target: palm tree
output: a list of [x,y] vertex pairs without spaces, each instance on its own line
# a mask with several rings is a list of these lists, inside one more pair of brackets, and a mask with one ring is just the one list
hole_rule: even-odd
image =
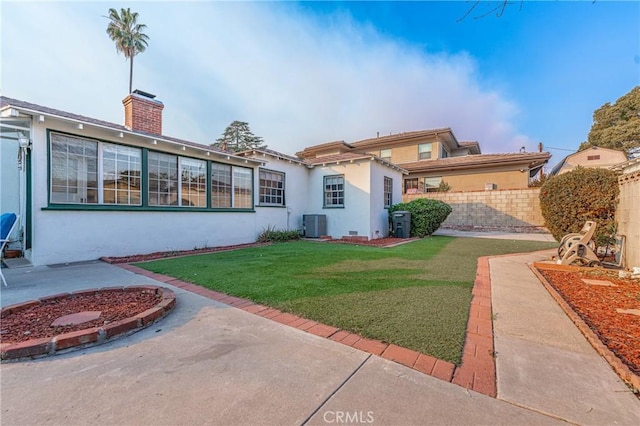
[[117,9],[109,8],[109,16],[104,16],[110,20],[106,31],[110,38],[115,42],[117,51],[123,53],[125,57],[130,60],[129,93],[133,92],[132,91],[133,61],[135,55],[139,53],[144,52],[148,44],[149,37],[141,31],[146,30],[146,25],[137,23],[138,16],[138,12],[131,12],[129,7],[126,9],[122,8],[119,15]]

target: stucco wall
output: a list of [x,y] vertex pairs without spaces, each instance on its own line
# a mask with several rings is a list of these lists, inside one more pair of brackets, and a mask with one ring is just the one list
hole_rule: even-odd
[[376,163],[373,163],[370,177],[371,179],[371,192],[370,199],[371,207],[370,214],[371,228],[369,238],[372,239],[387,237],[389,234],[389,228],[388,209],[384,207],[384,180],[386,176],[392,179],[392,196],[391,205],[401,202],[402,192],[402,175],[394,170]]
[[[310,170],[310,176],[308,194],[308,214],[327,214],[327,233],[336,239],[350,234],[350,232],[359,236],[370,236],[370,200],[369,195],[371,191],[369,177],[371,166],[370,161],[360,161],[353,163],[345,163],[322,166],[317,166]],[[323,177],[331,175],[344,175],[345,179],[344,200],[344,208],[324,208],[323,203]]]
[[640,170],[633,170],[630,168],[622,172],[624,173],[618,179],[620,189],[619,202],[616,213],[618,224],[618,234],[626,236],[625,259],[625,264],[627,268],[640,266]]
[[[197,247],[227,245],[253,242],[260,231],[274,221],[273,217],[252,212],[134,211],[48,210],[48,159],[46,133],[47,128],[116,143],[152,147],[148,138],[138,138],[127,135],[121,139],[115,132],[86,128],[81,130],[69,123],[47,118],[44,123],[34,123],[32,137],[32,212],[33,234],[32,249],[25,254],[36,265],[92,260],[104,256],[120,256],[159,251],[185,250]],[[200,150],[189,148],[185,151],[164,147],[163,151],[170,151],[191,157],[214,160]],[[282,227],[286,226],[286,209],[278,209],[282,216],[277,218]],[[257,197],[258,167],[254,171],[254,197]],[[252,167],[251,163],[246,164],[240,158],[235,164]],[[224,156],[214,158],[224,163]]]
[[[434,140],[425,140],[424,142],[416,143],[405,146],[391,146],[391,162],[400,165],[403,163],[414,162],[419,160],[419,152],[418,145],[425,143],[432,143],[431,159],[435,159],[439,158],[440,148],[441,143]],[[381,150],[377,150],[374,154],[380,155]]]
[[539,188],[488,191],[453,192],[418,194],[405,194],[403,198],[405,202],[418,198],[428,198],[440,200],[452,206],[452,212],[442,226],[464,229],[469,228],[478,228],[501,229],[517,231],[530,231],[534,228],[543,227],[545,223],[540,210],[539,194]]
[[255,177],[254,192],[256,213],[259,218],[256,225],[263,227],[257,231],[259,232],[268,227],[272,227],[279,230],[284,229],[297,230],[302,229],[302,215],[306,213],[307,209],[307,205],[309,178],[309,171],[306,166],[294,162],[290,163],[286,160],[279,160],[276,158],[268,156],[264,157],[258,155],[254,157],[266,163],[261,169],[273,170],[285,173],[285,207],[260,206],[259,201],[259,173],[256,172]]
[[486,183],[491,183],[495,185],[495,189],[499,190],[528,188],[529,182],[528,172],[521,172],[520,167],[512,166],[507,167],[494,168],[489,172],[480,169],[476,169],[465,171],[441,171],[426,173],[416,173],[404,178],[427,177],[442,177],[443,181],[450,185],[451,191],[484,191]]

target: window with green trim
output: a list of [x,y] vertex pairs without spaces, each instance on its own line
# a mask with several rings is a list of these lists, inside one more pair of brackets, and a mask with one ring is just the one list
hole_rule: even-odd
[[[50,151],[49,165],[50,171],[50,204],[69,204],[105,206],[176,207],[253,209],[253,169],[160,152],[145,150],[146,173],[142,174],[143,149],[50,131],[49,135]],[[146,200],[143,204],[142,189],[144,185]],[[207,207],[207,199],[210,194],[211,205]],[[211,174],[206,173],[210,163]]]
[[211,199],[212,207],[217,208],[253,208],[253,169],[217,163],[211,163]]
[[261,205],[276,206],[285,206],[285,173],[261,169],[259,172],[259,201]]
[[344,175],[336,175],[332,176],[324,176],[324,207],[344,207]]
[[230,208],[232,205],[232,181],[231,166],[229,165],[217,163],[211,163],[211,207],[218,208]]
[[56,133],[50,133],[50,202],[54,204],[102,204],[141,205],[141,149],[127,147],[84,138]]

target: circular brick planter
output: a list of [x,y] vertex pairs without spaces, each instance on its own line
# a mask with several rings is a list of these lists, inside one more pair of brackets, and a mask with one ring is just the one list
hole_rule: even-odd
[[162,287],[145,285],[145,286],[114,287],[98,289],[92,289],[60,294],[12,305],[1,308],[0,319],[27,309],[57,300],[71,299],[80,295],[94,295],[118,292],[133,292],[152,293],[158,296],[159,302],[153,307],[132,317],[109,323],[99,327],[94,327],[43,338],[32,339],[16,343],[0,343],[0,357],[2,361],[15,360],[53,355],[59,352],[101,344],[122,336],[128,335],[147,327],[163,318],[175,307],[176,299],[174,292],[169,289]]

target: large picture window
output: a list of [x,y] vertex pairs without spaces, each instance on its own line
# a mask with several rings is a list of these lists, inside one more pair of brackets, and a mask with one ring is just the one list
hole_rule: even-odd
[[344,207],[344,175],[335,175],[333,176],[324,176],[324,207]]
[[217,208],[253,208],[253,170],[248,168],[212,163],[211,182],[211,191],[212,207]]
[[149,193],[149,205],[160,206],[206,207],[207,180],[206,175],[206,161],[155,152],[150,152],[148,159]]
[[281,206],[285,206],[285,177],[284,173],[267,170],[260,170],[259,175],[259,201],[261,205]]
[[[49,132],[50,152],[49,162],[50,174],[50,207],[57,205],[134,206],[158,208],[171,207],[253,209],[253,169],[214,162],[117,144],[54,132]],[[280,194],[274,193],[271,202],[284,202],[284,192]],[[280,187],[277,183],[274,188],[284,190],[283,180]],[[210,165],[211,173],[206,172]]]
[[51,186],[51,203],[98,204],[98,143],[95,141],[82,139],[59,134],[51,134],[50,176]]
[[56,133],[52,133],[50,139],[51,154],[50,159],[50,173],[51,180],[50,202],[56,204],[104,204],[141,205],[141,150],[103,142]]

